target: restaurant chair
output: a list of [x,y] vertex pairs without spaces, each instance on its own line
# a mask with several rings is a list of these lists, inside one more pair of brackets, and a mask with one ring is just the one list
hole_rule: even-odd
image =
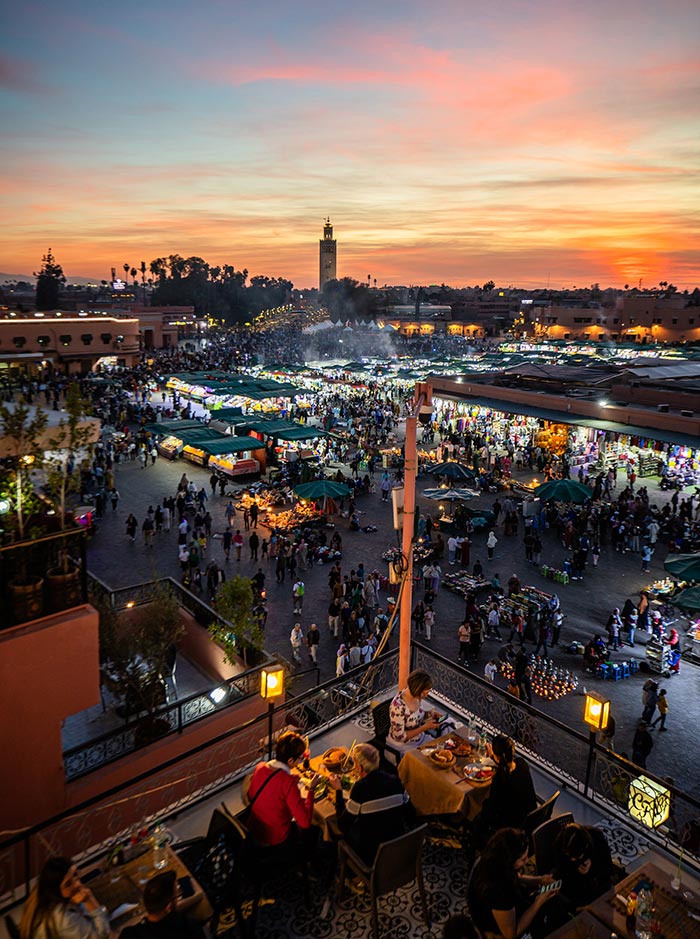
[[15,922],[11,915],[5,915],[5,924],[7,932],[9,939],[21,939],[19,927]]
[[532,837],[535,859],[536,874],[544,874],[552,872],[555,862],[554,844],[559,833],[563,828],[575,821],[572,813],[563,813],[548,820],[533,830]]
[[400,750],[387,741],[390,729],[390,714],[391,700],[388,699],[384,701],[371,704],[371,712],[374,728],[374,738],[368,742],[378,750],[382,759],[386,761],[386,752],[392,754],[397,764],[400,760],[402,755]]
[[379,939],[379,925],[377,899],[415,881],[418,885],[424,919],[427,927],[431,927],[422,867],[422,855],[427,827],[425,824],[401,836],[380,845],[373,865],[369,867],[345,841],[341,840],[338,845],[339,861],[339,899],[343,894],[347,867],[369,888],[371,902],[373,937]]
[[199,883],[213,909],[213,916],[209,924],[212,935],[216,935],[221,914],[233,906],[241,937],[247,935],[241,904],[241,877],[246,833],[233,817],[215,809],[212,814],[206,835],[180,843],[175,848],[177,854]]
[[545,822],[550,820],[553,814],[554,806],[561,793],[558,789],[551,797],[529,813],[524,820],[523,828],[532,841],[532,835],[535,829]]

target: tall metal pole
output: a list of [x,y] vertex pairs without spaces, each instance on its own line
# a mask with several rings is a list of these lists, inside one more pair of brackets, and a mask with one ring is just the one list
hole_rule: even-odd
[[406,566],[406,579],[401,597],[400,615],[399,674],[399,689],[404,689],[410,671],[411,649],[411,623],[413,584],[413,545],[415,526],[415,494],[417,470],[417,423],[422,407],[431,405],[432,391],[427,384],[417,384],[414,393],[414,409],[412,414],[406,418],[406,424],[404,454],[404,494],[402,550]]

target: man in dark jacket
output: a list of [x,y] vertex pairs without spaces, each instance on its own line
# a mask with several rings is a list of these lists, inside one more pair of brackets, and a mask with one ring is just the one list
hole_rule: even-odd
[[646,768],[646,761],[653,747],[653,742],[647,728],[647,723],[643,720],[639,720],[633,740],[632,749],[632,760],[635,764],[643,769]]
[[157,874],[149,880],[144,889],[143,900],[146,913],[141,923],[125,928],[122,932],[123,939],[205,939],[205,933],[201,925],[185,917],[182,910],[193,903],[180,900],[175,870]]
[[378,750],[369,744],[358,744],[353,751],[354,767],[359,778],[350,791],[348,801],[344,800],[340,775],[330,776],[330,784],[335,791],[336,813],[338,826],[343,836],[348,843],[369,866],[373,864],[379,845],[399,837],[405,832],[409,816],[408,797],[398,777],[379,771],[380,756]]

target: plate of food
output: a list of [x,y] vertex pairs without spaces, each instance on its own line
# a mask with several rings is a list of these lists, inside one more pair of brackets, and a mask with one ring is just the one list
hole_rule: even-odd
[[322,757],[322,762],[327,769],[332,772],[340,772],[348,760],[348,750],[344,747],[332,747],[325,751]]
[[452,751],[455,756],[459,758],[469,757],[473,753],[473,749],[469,743],[465,741],[461,741],[456,745]]
[[448,769],[454,766],[456,762],[456,758],[453,753],[449,750],[441,747],[436,749],[429,754],[429,759],[437,768],[444,769]]
[[467,764],[463,769],[464,776],[474,785],[483,785],[491,782],[495,771],[492,766],[486,766],[482,764]]

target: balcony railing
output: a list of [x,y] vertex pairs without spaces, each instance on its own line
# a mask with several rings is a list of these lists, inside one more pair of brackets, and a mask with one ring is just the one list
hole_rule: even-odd
[[74,528],[37,537],[27,541],[0,546],[0,600],[3,610],[0,628],[19,625],[87,603],[86,531],[82,528]]
[[[98,857],[142,819],[163,819],[196,806],[238,781],[251,770],[266,748],[267,716],[263,714],[138,776],[56,816],[0,841],[0,894],[9,897],[5,909],[20,901],[46,857],[53,853],[84,859]],[[474,720],[493,731],[514,734],[521,753],[532,763],[583,799],[597,804],[604,813],[614,816],[648,840],[678,856],[683,848],[683,861],[700,872],[700,850],[695,826],[700,818],[700,802],[660,779],[671,794],[672,816],[662,828],[650,829],[628,814],[626,792],[640,770],[629,761],[594,745],[589,787],[584,782],[590,744],[588,739],[424,647],[414,644],[412,666],[426,668],[433,678],[433,695],[463,718]],[[289,700],[274,709],[275,727],[292,723],[313,737],[364,712],[372,699],[386,696],[396,691],[398,654],[395,650],[366,665]]]

